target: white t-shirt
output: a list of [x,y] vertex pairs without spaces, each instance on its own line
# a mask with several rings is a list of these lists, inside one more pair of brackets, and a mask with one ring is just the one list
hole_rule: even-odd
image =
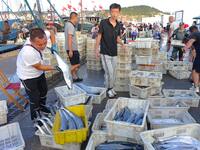
[[[50,31],[46,30],[45,29],[45,34],[46,34],[48,42],[50,39],[51,35]],[[31,44],[30,39],[29,37],[28,37],[24,44],[24,45]]]
[[31,79],[36,78],[42,75],[43,73],[43,71],[38,70],[32,66],[38,63],[42,63],[42,59],[39,52],[32,47],[30,46],[24,46],[19,53],[17,59],[17,74],[20,79],[23,80]]

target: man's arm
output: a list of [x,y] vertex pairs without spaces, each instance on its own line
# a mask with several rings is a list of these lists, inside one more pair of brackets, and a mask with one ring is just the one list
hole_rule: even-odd
[[55,67],[54,67],[50,65],[43,65],[40,63],[36,63],[38,64],[32,65],[35,69],[43,71],[47,71],[56,70]]
[[197,40],[194,39],[190,39],[186,44],[185,48],[190,49],[195,41]]

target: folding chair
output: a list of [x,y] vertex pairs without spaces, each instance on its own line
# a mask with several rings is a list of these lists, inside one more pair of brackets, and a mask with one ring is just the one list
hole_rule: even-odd
[[[20,83],[10,83],[8,79],[1,69],[0,70],[0,89],[8,98],[8,102],[10,103],[14,103],[16,107],[22,111],[24,111],[24,108],[29,102],[24,96],[20,94]],[[22,105],[18,103],[17,99],[15,99],[16,96],[23,100],[24,100],[25,104],[24,102],[24,106],[22,106]],[[15,91],[13,92],[15,93],[11,94],[7,91],[10,90]]]

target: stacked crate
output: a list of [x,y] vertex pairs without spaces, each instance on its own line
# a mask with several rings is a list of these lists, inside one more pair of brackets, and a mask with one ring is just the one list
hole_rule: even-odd
[[139,71],[136,70],[137,71],[132,71],[129,76],[130,78],[130,82],[129,89],[130,97],[138,97],[144,99],[145,99],[151,96],[159,96],[161,95],[162,85],[162,73],[158,72]]
[[87,39],[87,57],[86,55],[87,63],[87,69],[90,70],[95,70],[97,71],[102,70],[102,66],[100,57],[99,59],[96,59],[95,44],[96,42],[97,41],[89,37]]
[[169,61],[166,65],[167,70],[169,70],[169,74],[173,77],[177,79],[189,79],[191,74],[192,67],[192,63],[180,61]]
[[114,89],[117,91],[128,91],[129,89],[129,85],[128,87],[129,81],[129,73],[131,72],[132,68],[132,47],[127,45],[126,46],[126,50],[123,50],[121,46],[118,46],[118,57],[117,62],[116,75],[116,79]]
[[78,50],[80,54],[80,58],[81,62],[84,62],[86,59],[86,40],[87,36],[82,34],[79,36],[77,36],[77,38]]

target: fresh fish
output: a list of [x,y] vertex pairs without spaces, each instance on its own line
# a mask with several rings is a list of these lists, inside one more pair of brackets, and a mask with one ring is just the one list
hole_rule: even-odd
[[65,118],[67,122],[64,123],[67,123],[67,127],[69,127],[67,129],[71,130],[76,129],[76,125],[74,121],[69,115],[70,114],[66,113],[66,110],[65,112],[62,108],[61,110],[62,116],[65,117]]
[[70,72],[69,71],[69,67],[57,53],[54,53],[54,57],[55,56],[59,67],[62,71],[63,73],[64,79],[69,89],[72,89],[72,83],[70,79],[71,79]]
[[106,142],[99,145],[94,149],[96,150],[144,150],[143,146],[138,144],[128,142],[118,141],[115,141],[111,142]]
[[40,121],[42,124],[45,130],[47,131],[46,134],[51,135],[52,135],[52,132],[50,128],[45,121],[41,119],[37,119],[36,121]]
[[41,120],[42,119],[45,120],[51,128],[53,127],[53,123],[48,117],[42,116]]
[[58,111],[61,119],[61,124],[60,131],[63,131],[68,130],[69,126],[68,128],[68,121],[64,115],[63,114],[61,110]]
[[130,117],[127,121],[127,122],[132,123],[134,122],[137,115],[137,114],[133,112]]
[[71,117],[74,122],[76,126],[76,129],[80,129],[84,127],[83,121],[80,119],[82,118],[80,118],[68,110],[64,108],[61,108],[69,115],[70,119]]
[[125,107],[125,111],[123,115],[123,117],[121,121],[126,121],[130,118],[131,114],[131,112],[129,108],[127,107]]
[[87,93],[87,94],[92,96],[93,95],[100,95],[101,93],[101,89],[95,88],[88,86],[85,85],[81,83],[77,83],[79,84],[75,84],[78,86]]
[[174,125],[178,124],[177,125],[185,123],[183,121],[173,118],[167,118],[165,119],[152,119],[152,123],[155,124],[176,124]]
[[140,125],[139,123],[141,122],[141,118],[143,120],[144,113],[140,112],[139,114],[138,112],[135,118],[134,123]]
[[122,120],[119,118],[123,117],[124,111],[125,113],[125,109],[124,107],[121,111],[117,112],[114,118],[114,120],[118,121]]
[[40,132],[41,134],[46,135],[45,131],[37,124],[35,122],[34,127],[37,128]]
[[200,141],[192,137],[188,136],[175,136],[173,137],[157,139],[156,140],[153,144],[154,148],[157,150],[200,150]]

